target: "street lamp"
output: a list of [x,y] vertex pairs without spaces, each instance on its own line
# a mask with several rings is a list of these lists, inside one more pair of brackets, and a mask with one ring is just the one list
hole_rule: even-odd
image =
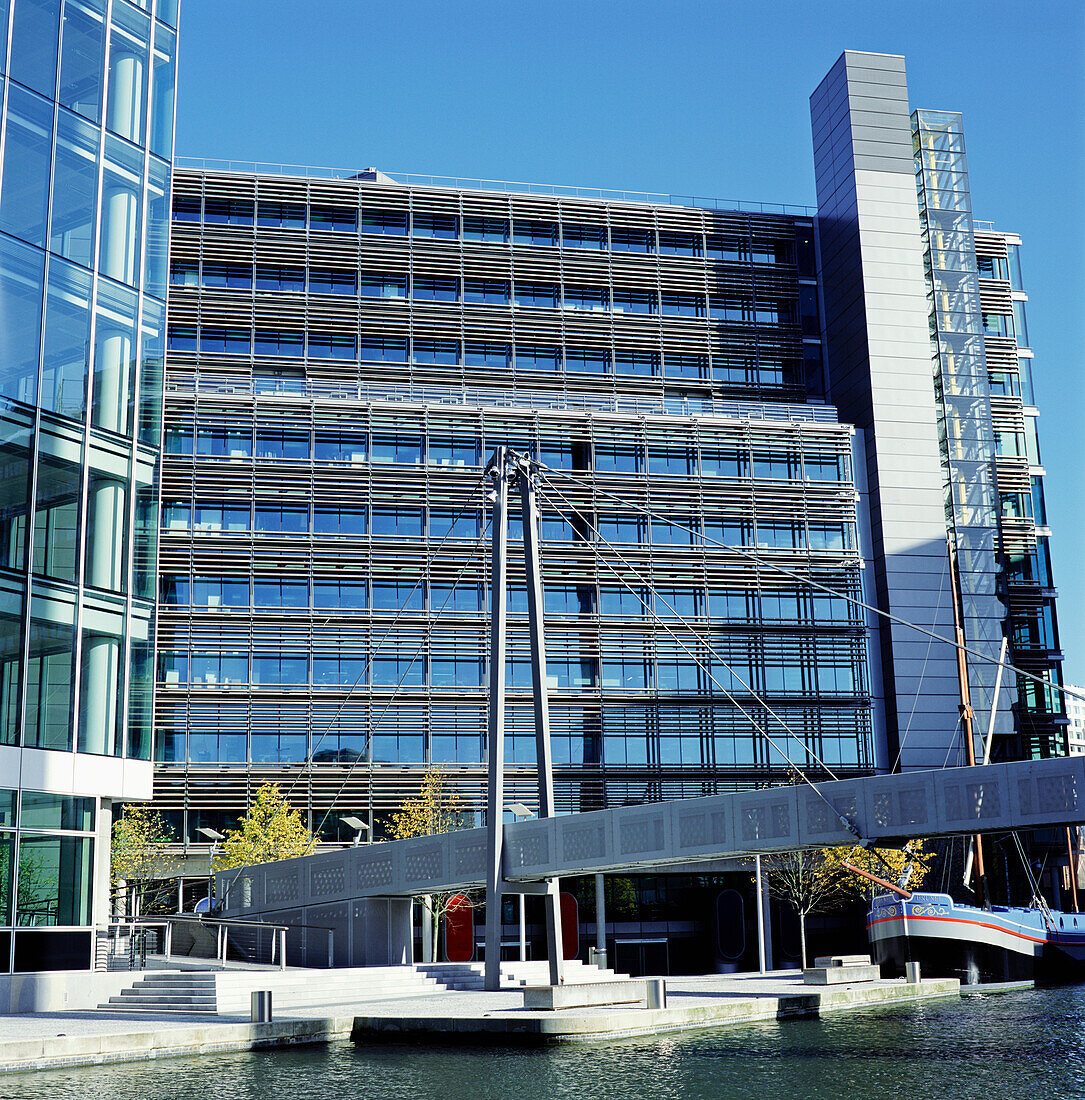
[[[526,962],[526,932],[525,895],[520,892],[519,897],[520,950],[520,962]],[[514,803],[506,806],[505,810],[512,813],[518,821],[535,817],[534,811],[522,803]]]
[[352,815],[340,816],[340,821],[347,825],[351,829],[355,830],[356,834],[353,842],[353,846],[359,846],[363,832],[369,832],[370,826],[358,817]]
[[213,877],[213,863],[217,850],[218,843],[225,839],[224,835],[209,827],[198,827],[197,832],[212,841],[209,859],[208,891],[207,902],[208,913],[211,909],[214,890]]

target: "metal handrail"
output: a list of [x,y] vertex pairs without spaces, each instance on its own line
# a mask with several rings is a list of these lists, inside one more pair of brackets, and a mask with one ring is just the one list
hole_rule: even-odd
[[178,914],[151,920],[136,917],[120,919],[96,926],[96,930],[104,930],[113,942],[113,954],[117,955],[121,932],[144,932],[151,929],[164,929],[163,957],[168,961],[172,955],[173,929],[175,925],[198,924],[216,930],[216,959],[222,963],[226,962],[229,940],[229,929],[267,930],[272,933],[270,961],[274,964],[278,955],[279,970],[286,970],[286,939],[289,931],[310,930],[326,932],[328,936],[328,967],[334,963],[334,930],[330,927],[305,924],[281,924],[266,921],[210,917],[199,914]]

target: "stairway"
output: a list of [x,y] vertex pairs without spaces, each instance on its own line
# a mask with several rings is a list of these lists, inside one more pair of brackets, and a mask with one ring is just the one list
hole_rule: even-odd
[[327,970],[247,971],[184,971],[149,974],[98,1007],[103,1009],[126,1012],[177,1013],[208,1015],[249,1015],[252,991],[271,989],[275,1014],[306,1006],[392,999],[428,995],[442,990],[437,980],[408,965]]
[[[416,970],[435,979],[448,990],[481,990],[484,986],[484,964],[480,962],[470,963],[446,963],[416,964]],[[521,988],[530,985],[548,985],[550,981],[548,964],[545,960],[501,962],[501,989]],[[614,980],[625,977],[610,969],[601,969],[578,960],[567,960],[564,964],[564,980],[566,984]]]

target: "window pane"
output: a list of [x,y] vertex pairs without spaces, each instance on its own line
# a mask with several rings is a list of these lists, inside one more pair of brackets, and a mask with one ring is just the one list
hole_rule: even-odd
[[38,835],[23,833],[20,837],[20,846],[16,895],[16,923],[21,926],[56,926],[89,924],[91,917],[93,854],[93,840],[88,837]]
[[87,123],[61,110],[58,125],[50,246],[52,251],[84,266],[90,267],[92,257],[97,173],[98,131]]
[[9,70],[12,77],[28,87],[50,97],[54,94],[57,69],[58,32],[60,21],[60,0],[19,0],[15,5]]
[[55,259],[51,262],[46,310],[45,347],[41,399],[42,407],[80,421],[84,416],[90,342],[90,273]]
[[97,5],[68,0],[65,9],[63,40],[60,67],[60,103],[94,122],[100,121],[105,39],[105,24],[101,10],[96,10]]
[[51,135],[53,120],[53,105],[17,87],[11,86],[9,90],[3,168],[3,181],[0,190],[0,229],[36,245],[45,245],[46,204],[49,184]]

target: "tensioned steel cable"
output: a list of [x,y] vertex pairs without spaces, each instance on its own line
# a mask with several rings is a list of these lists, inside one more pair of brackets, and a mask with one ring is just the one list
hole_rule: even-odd
[[[725,696],[810,787],[852,834],[861,839],[858,829],[826,797],[800,767],[741,703],[715,676],[710,669],[682,640],[667,623],[628,583],[609,562],[596,553],[596,560],[601,561],[628,590],[634,595],[675,641],[694,661]],[[704,648],[719,660],[721,665],[751,693],[754,697],[780,724],[786,733],[796,741],[833,779],[838,778],[807,744],[801,740],[759,694],[741,679],[710,645],[705,643]],[[598,537],[642,584],[648,584],[638,570],[622,557],[615,547],[602,537]],[[690,625],[664,598],[658,597],[675,615],[677,619],[686,625]],[[571,507],[576,507],[551,486],[551,490],[559,495]]]
[[[727,550],[791,577],[806,585],[836,596],[899,625],[904,626],[991,664],[1000,665],[1025,678],[1070,697],[1085,701],[1085,691],[1078,691],[1053,682],[1005,661],[1000,661],[984,653],[868,603],[855,596],[839,591],[743,548],[729,545],[708,536],[663,514],[625,499],[596,485],[594,491],[647,516],[661,519],[677,529],[686,531],[705,543]],[[569,472],[552,469],[538,462],[539,473],[570,477]]]

